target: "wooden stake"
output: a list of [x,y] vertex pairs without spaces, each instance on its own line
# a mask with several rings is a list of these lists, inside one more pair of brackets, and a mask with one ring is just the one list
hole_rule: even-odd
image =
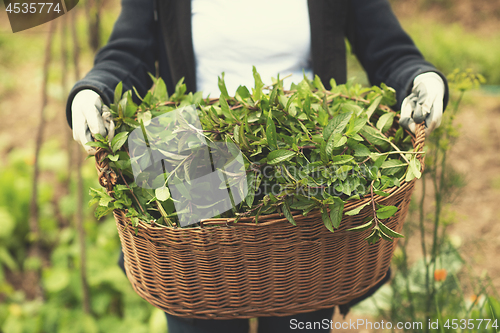
[[[50,22],[49,31],[45,52],[43,70],[42,93],[42,99],[39,116],[39,122],[36,137],[32,185],[32,193],[30,205],[30,213],[29,224],[31,236],[31,242],[28,256],[31,258],[37,258],[41,260],[41,238],[39,222],[38,189],[39,173],[39,159],[40,151],[42,146],[45,123],[45,109],[48,103],[48,96],[47,89],[50,65],[51,61],[51,51],[53,42],[53,38],[56,25],[55,20]],[[33,283],[36,286],[35,297],[44,298],[43,291],[40,280],[41,266],[34,272]]]
[[[83,224],[83,179],[81,170],[83,157],[79,146],[74,149],[76,157],[77,199],[77,203],[75,217],[75,223],[78,235],[80,258],[80,278],[82,286],[83,302],[83,309],[86,314],[91,314],[90,297],[90,292],[87,278],[86,265],[86,255],[85,232]],[[73,61],[76,81],[80,79],[79,59],[80,49],[76,27],[76,23],[77,19],[76,14],[77,10],[75,7],[72,11],[71,28],[73,43]],[[74,141],[73,145],[77,145]]]

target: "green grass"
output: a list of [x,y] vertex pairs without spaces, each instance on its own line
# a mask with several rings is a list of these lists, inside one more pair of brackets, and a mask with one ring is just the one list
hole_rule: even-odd
[[488,85],[500,85],[500,32],[487,36],[480,35],[479,33],[466,31],[463,27],[457,24],[447,25],[421,17],[408,20],[402,21],[403,26],[413,39],[425,58],[433,64],[445,74],[449,74],[456,68],[464,69],[471,68],[476,72],[482,74],[486,79]]
[[[500,92],[500,50],[500,32],[487,36],[483,36],[476,32],[468,32],[459,24],[446,25],[420,16],[412,19],[401,19],[402,26],[412,38],[424,57],[446,75],[450,74],[457,68],[464,70],[470,68],[475,72],[483,75],[486,79],[486,91],[496,94]],[[353,55],[348,55],[348,76],[363,84],[368,84],[367,77],[359,63]]]

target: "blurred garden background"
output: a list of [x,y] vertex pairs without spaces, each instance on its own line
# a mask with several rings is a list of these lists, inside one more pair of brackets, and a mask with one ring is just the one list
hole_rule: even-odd
[[[120,12],[119,0],[81,0],[74,10],[52,22],[15,34],[11,32],[4,5],[0,6],[0,333],[52,332],[167,332],[164,314],[137,296],[117,265],[119,241],[114,220],[110,218],[97,221],[87,204],[89,187],[99,187],[93,158],[86,159],[83,149],[74,142],[65,115],[66,97],[73,84],[91,68],[95,51],[105,43]],[[500,2],[488,0],[392,0],[393,9],[426,58],[451,79],[451,99],[442,126],[427,141],[426,173],[418,183],[404,232],[406,239],[400,240],[393,262],[393,279],[374,296],[353,309],[346,319],[397,322],[438,320],[443,324],[449,319],[492,319],[489,327],[466,329],[441,326],[440,332],[498,332],[500,328],[491,328],[494,319],[500,319],[500,222],[500,153]],[[349,75],[353,80],[367,84],[366,77],[352,55],[349,59]],[[334,321],[344,321],[337,314]],[[378,330],[359,330],[372,333]]]

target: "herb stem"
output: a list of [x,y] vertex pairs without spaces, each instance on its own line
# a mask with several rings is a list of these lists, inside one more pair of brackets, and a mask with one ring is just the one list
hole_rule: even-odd
[[378,155],[383,155],[400,154],[413,154],[417,155],[421,154],[425,154],[425,152],[423,151],[412,152],[408,151],[409,152],[403,151],[395,150],[397,151],[386,152],[382,153],[378,153]]
[[372,180],[370,187],[371,200],[372,208],[374,216],[375,225],[378,226],[378,221],[379,223],[376,213],[376,208],[374,199],[374,195],[373,188],[374,180]]
[[118,171],[122,179],[129,190],[132,196],[133,196],[137,203],[144,216],[146,216],[146,214],[144,210],[139,201],[135,195],[133,191],[128,184],[123,175],[123,174],[120,169],[117,168]]
[[168,217],[168,216],[160,202],[157,200],[155,200],[155,202],[157,206],[158,210],[164,219],[165,223],[169,224],[167,225],[171,227],[173,226],[173,225],[171,221]]
[[164,186],[167,186],[167,184],[170,178],[173,174],[175,174],[178,169],[187,159],[193,155],[193,153],[189,154],[191,155],[186,156],[176,167],[168,176],[164,183]]
[[410,162],[403,153],[404,152],[400,152],[398,147],[391,141],[375,126],[370,122],[367,123],[376,130],[382,136],[383,140],[389,143],[403,158],[409,165],[410,163]]
[[263,88],[265,89],[269,89],[275,85],[280,83],[281,82],[285,79],[290,77],[294,74],[291,73],[287,75],[276,82],[270,85],[264,86]]

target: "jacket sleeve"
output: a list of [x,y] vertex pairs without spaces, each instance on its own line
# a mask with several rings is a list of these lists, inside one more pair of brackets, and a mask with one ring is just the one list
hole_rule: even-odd
[[414,78],[421,73],[434,72],[441,76],[445,84],[444,109],[448,101],[448,89],[446,77],[432,65],[424,59],[412,40],[402,29],[387,0],[352,0],[349,5],[348,28],[347,35],[355,54],[367,73],[370,83],[377,85],[383,82],[396,90],[397,98],[395,109],[400,110],[403,99],[411,92]]
[[88,89],[96,91],[101,97],[107,106],[112,102],[116,85],[122,80],[124,91],[131,89],[135,87],[141,95],[145,94],[152,84],[152,80],[147,73],[155,74],[155,61],[158,53],[157,44],[158,29],[156,29],[154,0],[122,0],[122,8],[121,13],[114,27],[108,43],[96,54],[92,70],[81,80],[77,82],[70,93],[67,101],[66,110],[67,119],[70,127],[72,123],[71,114],[71,104],[75,95],[81,90]]

